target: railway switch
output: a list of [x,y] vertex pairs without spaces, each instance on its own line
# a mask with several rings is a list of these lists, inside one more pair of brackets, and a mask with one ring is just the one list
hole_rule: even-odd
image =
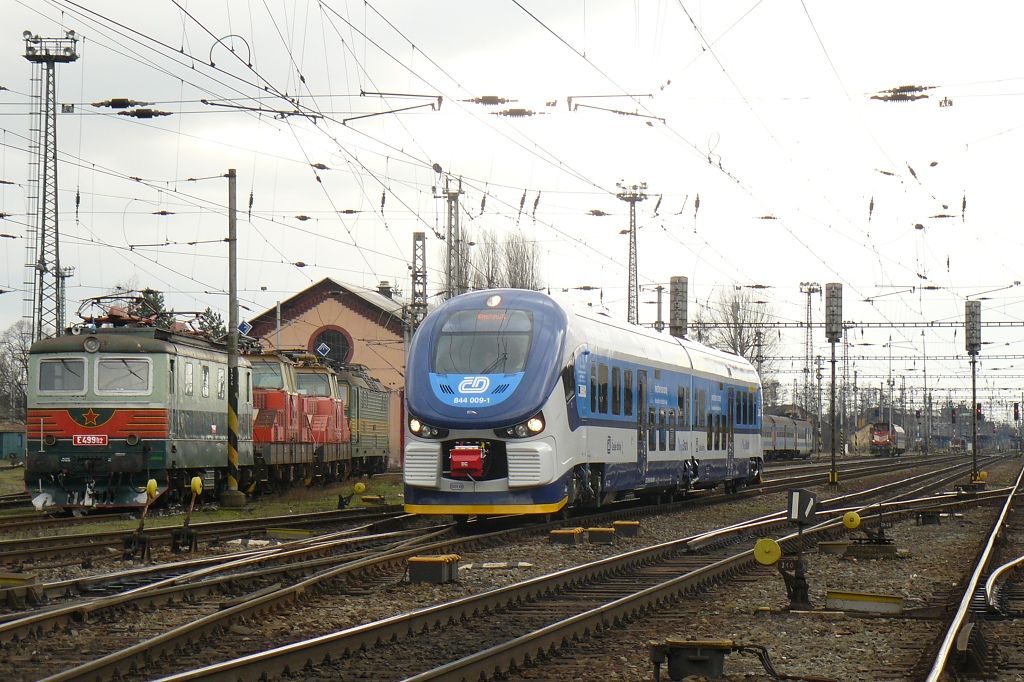
[[179,553],[186,550],[190,552],[195,552],[198,548],[198,536],[195,530],[190,528],[190,519],[198,496],[202,494],[203,488],[203,479],[197,476],[191,479],[190,486],[192,495],[188,510],[184,519],[182,528],[172,530],[171,538],[172,544],[172,553]]
[[[649,642],[650,659],[654,665],[654,681],[661,682],[661,668],[666,664],[669,679],[676,681],[695,675],[710,679],[723,677],[725,658],[729,653],[748,653],[757,657],[767,673],[773,679],[796,679],[795,676],[781,675],[774,667],[766,647],[752,644],[737,644],[730,640],[684,640],[669,638],[662,642]],[[800,675],[799,679],[834,682],[829,678]]]

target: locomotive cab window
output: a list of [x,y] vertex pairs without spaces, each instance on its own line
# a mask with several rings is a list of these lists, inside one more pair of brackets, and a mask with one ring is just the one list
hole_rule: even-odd
[[532,339],[532,314],[526,311],[503,309],[465,310],[453,312],[444,322],[437,340],[433,361],[433,372],[440,374],[507,374],[520,372],[524,370]]
[[297,383],[300,394],[309,396],[320,397],[331,397],[330,375],[321,373],[303,372],[297,373]]
[[40,392],[84,392],[85,386],[85,361],[80,359],[40,360],[38,388]]
[[285,388],[281,365],[275,362],[254,362],[252,366],[254,388],[277,389],[281,389]]
[[122,393],[145,394],[150,392],[151,361],[147,358],[102,358],[97,361],[96,386],[96,393]]

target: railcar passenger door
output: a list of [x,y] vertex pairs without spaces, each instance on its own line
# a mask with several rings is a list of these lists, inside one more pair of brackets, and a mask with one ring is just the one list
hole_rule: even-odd
[[647,370],[638,369],[637,374],[637,461],[639,484],[643,484],[646,477],[647,463],[647,453],[648,429],[653,427],[648,421]]
[[735,420],[736,416],[735,403],[735,389],[731,387],[727,389],[727,413],[725,434],[727,455],[727,476],[733,479],[736,475],[735,452]]

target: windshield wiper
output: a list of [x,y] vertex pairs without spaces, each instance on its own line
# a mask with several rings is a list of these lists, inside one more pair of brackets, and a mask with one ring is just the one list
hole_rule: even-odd
[[503,374],[508,355],[506,351],[497,356],[494,362],[480,372],[480,374],[485,374],[492,373],[492,370],[496,370],[500,366]]

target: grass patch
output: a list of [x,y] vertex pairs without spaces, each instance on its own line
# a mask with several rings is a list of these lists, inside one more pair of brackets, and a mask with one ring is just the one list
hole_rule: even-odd
[[16,467],[18,468],[0,470],[0,494],[6,494],[19,493],[24,491],[24,467]]

